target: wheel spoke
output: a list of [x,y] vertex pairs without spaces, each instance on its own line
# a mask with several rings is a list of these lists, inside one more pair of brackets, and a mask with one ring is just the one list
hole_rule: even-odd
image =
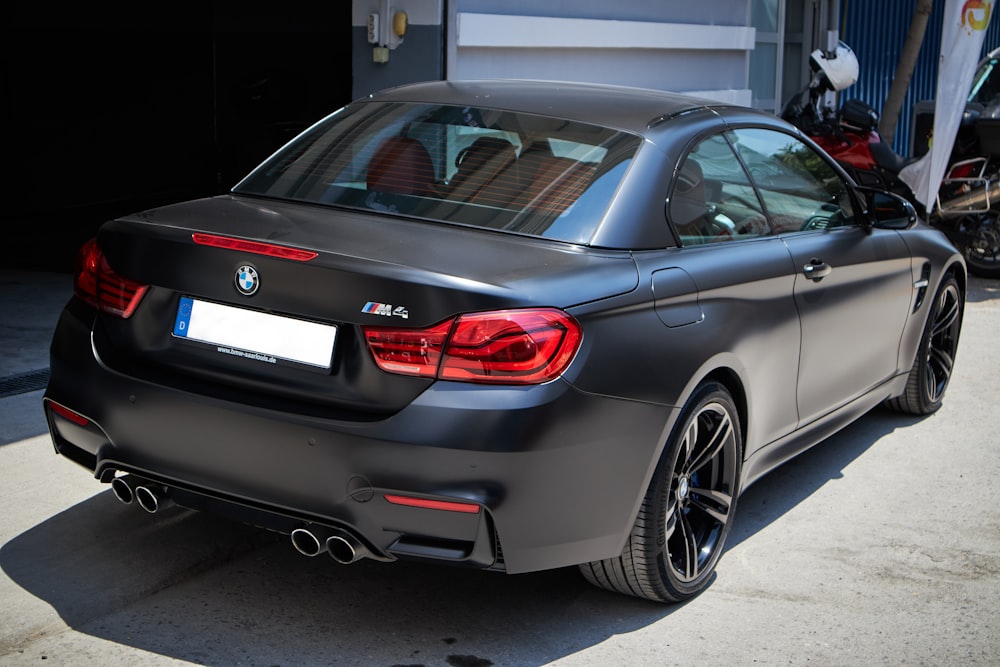
[[731,436],[732,432],[732,424],[728,414],[722,410],[721,418],[715,426],[710,436],[706,441],[701,451],[697,452],[697,458],[689,463],[686,469],[690,473],[695,473],[707,464],[713,461]]
[[732,494],[720,490],[693,488],[691,501],[690,505],[697,508],[708,516],[717,523],[721,525],[725,525],[729,518],[729,512],[732,502]]
[[680,447],[680,453],[678,459],[678,466],[683,466],[685,462],[690,460],[699,437],[699,419],[694,419],[691,422],[682,440]]
[[672,500],[668,503],[667,510],[667,514],[665,522],[665,539],[669,540],[673,535],[677,527],[679,512],[679,503],[673,497],[673,493],[670,494]]
[[935,402],[940,399],[950,378],[953,361],[952,357],[940,349],[933,348],[928,351],[928,359],[924,369],[926,393],[929,400]]
[[696,532],[686,515],[681,514],[679,523],[681,528],[680,538],[683,554],[679,555],[679,562],[676,563],[682,570],[686,579],[690,580],[697,576],[699,569],[699,546]]
[[936,337],[947,331],[957,321],[959,314],[959,302],[955,299],[951,299],[951,292],[945,292],[942,298],[931,335],[932,337]]
[[953,367],[954,361],[949,351],[939,348],[934,347],[929,350],[928,366],[938,369],[936,374],[943,379],[950,377]]

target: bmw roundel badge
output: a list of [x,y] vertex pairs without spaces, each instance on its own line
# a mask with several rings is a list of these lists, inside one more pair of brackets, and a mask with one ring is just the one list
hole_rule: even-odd
[[250,265],[243,265],[236,269],[235,278],[235,284],[239,292],[244,295],[249,296],[254,294],[258,290],[260,282],[258,273],[254,267]]

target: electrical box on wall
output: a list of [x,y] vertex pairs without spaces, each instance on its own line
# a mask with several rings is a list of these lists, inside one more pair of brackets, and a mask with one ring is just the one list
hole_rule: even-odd
[[379,12],[368,13],[367,32],[367,42],[373,45],[373,61],[382,64],[389,62],[389,51],[398,47],[402,42],[408,27],[408,17],[405,11],[392,11],[392,0],[379,0]]

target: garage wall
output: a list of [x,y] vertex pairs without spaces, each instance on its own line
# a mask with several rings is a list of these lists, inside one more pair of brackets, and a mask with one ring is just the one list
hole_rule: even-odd
[[[382,89],[419,81],[444,79],[444,36],[443,13],[444,0],[352,0],[352,39],[353,95],[355,99]],[[368,16],[377,14],[383,29],[397,12],[404,12],[407,16],[406,33],[398,44],[392,39],[384,62],[377,62],[375,50],[382,42],[384,36],[375,36],[376,43],[370,43],[368,33]]]
[[[754,47],[755,30],[750,25],[750,0],[718,0],[696,3],[685,0],[615,0],[574,0],[354,0],[352,18],[354,93],[356,98],[387,87],[415,81],[437,79],[516,78],[583,81],[629,85],[691,93],[738,104],[750,105],[749,56]],[[368,15],[378,12],[382,21],[400,11],[406,11],[410,23],[402,43],[388,53],[388,62],[376,63],[367,36]]]
[[730,102],[750,105],[751,97],[748,82],[749,53],[754,47],[754,29],[750,27],[750,0],[716,0],[712,2],[619,0],[613,3],[597,0],[557,1],[517,0],[454,0],[448,3],[448,30],[447,79],[492,78],[524,78],[587,81],[620,84],[699,94]]

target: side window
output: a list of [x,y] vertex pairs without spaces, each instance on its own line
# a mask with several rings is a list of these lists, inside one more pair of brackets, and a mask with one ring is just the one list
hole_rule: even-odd
[[778,234],[825,229],[852,224],[854,220],[854,208],[849,188],[822,156],[794,137],[776,131],[756,128],[734,130],[729,133],[763,199],[773,231]]
[[770,235],[771,231],[759,200],[747,175],[726,138],[721,135],[716,135],[701,141],[683,161],[670,198],[668,213],[683,246]]

